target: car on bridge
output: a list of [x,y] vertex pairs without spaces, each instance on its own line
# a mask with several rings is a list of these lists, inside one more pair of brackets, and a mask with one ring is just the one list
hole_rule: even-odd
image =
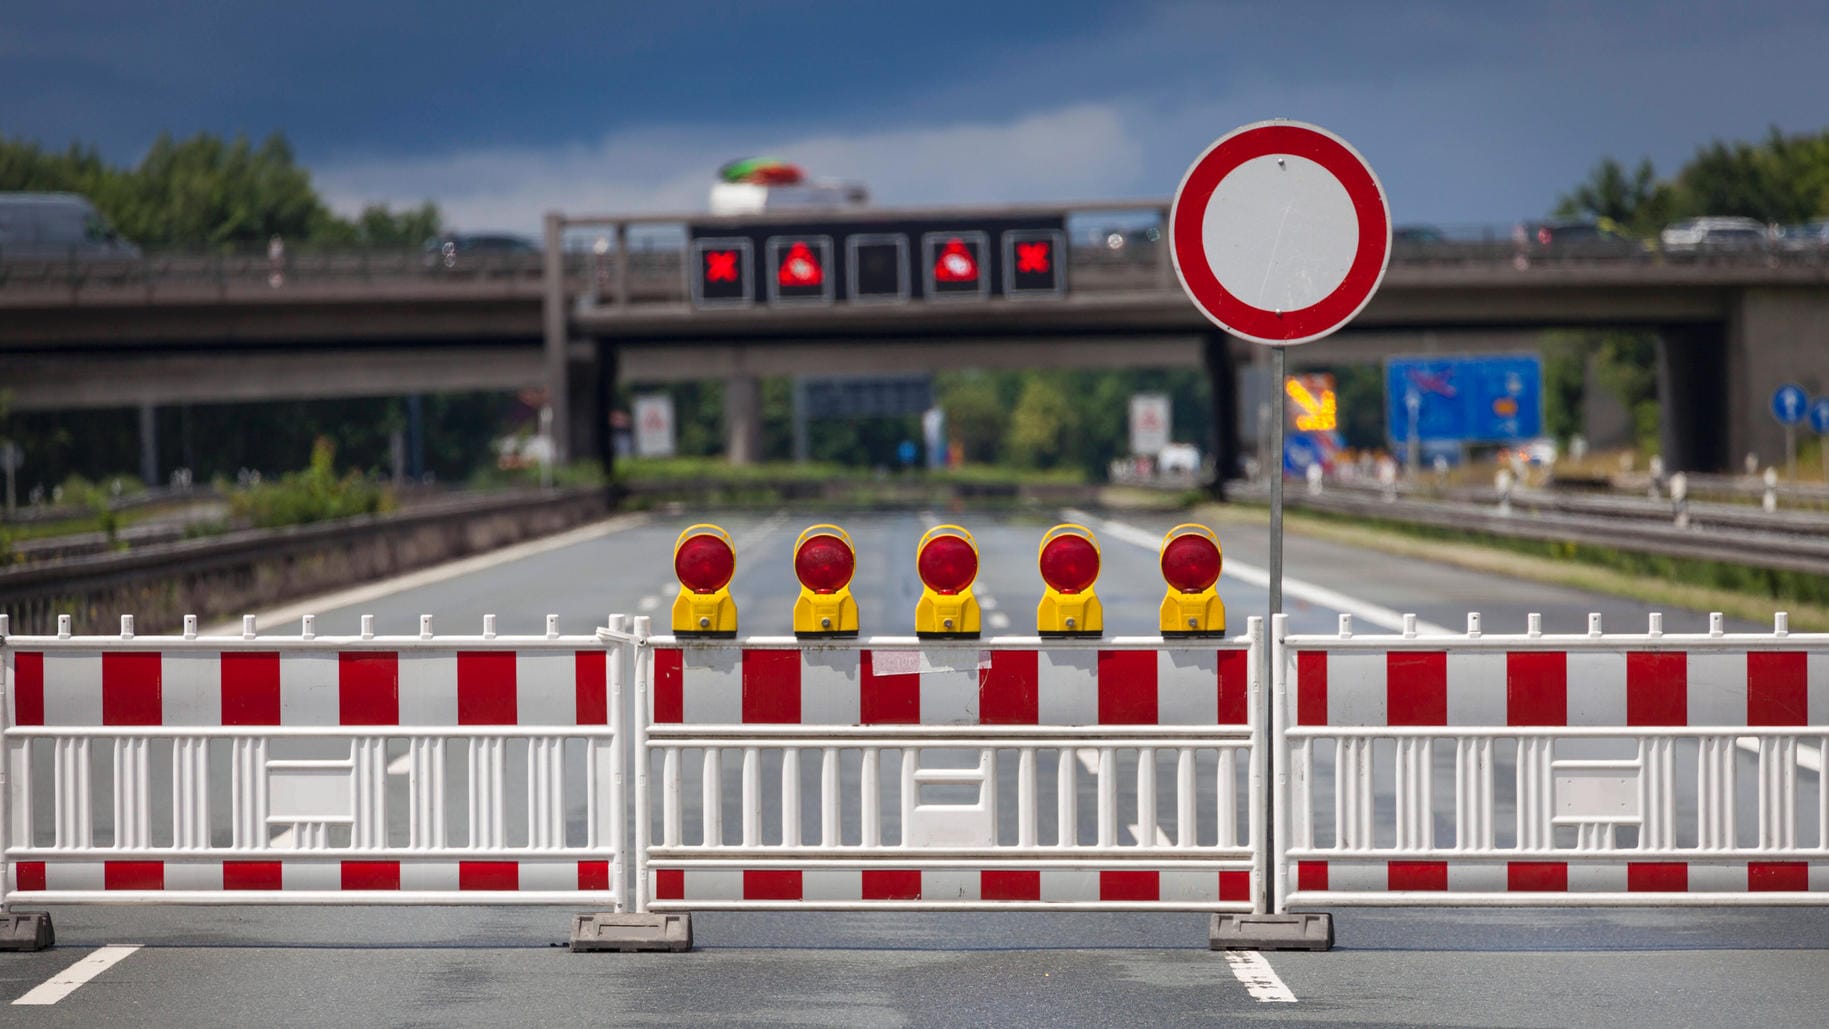
[[1768,247],[1772,241],[1772,234],[1766,225],[1752,218],[1740,217],[1698,217],[1678,221],[1666,227],[1660,234],[1660,242],[1664,251],[1677,253],[1701,251],[1750,250]]
[[1789,251],[1820,251],[1829,250],[1829,218],[1785,227],[1780,231],[1777,241],[1780,248]]
[[142,254],[136,245],[122,238],[87,198],[71,193],[0,192],[0,262],[124,263],[138,260]]

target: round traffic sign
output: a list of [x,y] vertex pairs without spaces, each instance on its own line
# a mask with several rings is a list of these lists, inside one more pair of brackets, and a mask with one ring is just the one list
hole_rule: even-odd
[[1209,320],[1236,336],[1272,346],[1294,345],[1325,337],[1349,322],[1367,303],[1382,281],[1390,253],[1391,221],[1384,191],[1369,165],[1348,143],[1323,128],[1291,121],[1267,121],[1241,127],[1215,141],[1191,165],[1176,192],[1169,217],[1170,251],[1184,291]]
[[1810,406],[1808,416],[1812,429],[1819,435],[1829,435],[1829,396],[1817,398]]
[[1808,396],[1802,388],[1794,384],[1786,384],[1779,387],[1772,396],[1771,407],[1775,419],[1783,425],[1795,425],[1804,421],[1808,404]]

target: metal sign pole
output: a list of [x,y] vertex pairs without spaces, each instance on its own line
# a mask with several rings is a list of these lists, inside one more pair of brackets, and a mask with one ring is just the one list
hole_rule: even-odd
[[1785,429],[1787,460],[1787,479],[1795,482],[1797,477],[1796,460],[1797,452],[1795,427],[1791,424],[1786,424]]
[[1282,611],[1283,517],[1283,470],[1285,442],[1286,414],[1283,386],[1285,378],[1285,355],[1283,347],[1271,347],[1270,402],[1271,417],[1270,450],[1266,464],[1269,475],[1270,502],[1269,581],[1269,615],[1273,618]]

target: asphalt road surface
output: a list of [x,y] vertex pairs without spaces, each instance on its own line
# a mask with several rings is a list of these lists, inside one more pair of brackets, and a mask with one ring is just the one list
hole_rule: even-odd
[[[701,913],[694,918],[698,949],[687,955],[573,955],[564,948],[568,911],[542,908],[56,908],[57,949],[0,956],[3,1025],[486,1025],[550,1023],[880,1025],[1203,1025],[1228,1023],[1517,1026],[1822,1025],[1829,997],[1829,910],[1814,908],[1428,910],[1338,909],[1335,951],[1241,956],[1206,951],[1206,917],[1193,914]],[[462,574],[418,576],[314,609],[319,634],[353,633],[367,612],[381,634],[414,633],[427,612],[439,633],[477,632],[490,612],[502,634],[541,632],[550,612],[565,632],[587,632],[612,611],[651,614],[663,628],[673,589],[669,550],[686,517],[654,516],[500,562],[471,562]],[[1523,631],[1527,613],[1541,612],[1546,632],[1582,631],[1597,611],[1610,631],[1642,631],[1649,608],[1638,604],[1290,537],[1285,605],[1295,632],[1332,632],[1345,612],[1363,632],[1397,629],[1402,612],[1457,631],[1477,609],[1488,633]],[[908,634],[920,587],[913,570],[913,543],[939,512],[834,514],[859,547],[856,591],[864,634]],[[953,514],[978,536],[987,632],[1033,632],[1037,539],[1059,512],[1022,514]],[[735,594],[745,634],[787,634],[795,589],[789,552],[806,518],[764,514],[732,514],[722,522],[740,542]],[[1153,549],[1170,516],[1093,516],[1106,555],[1099,586],[1110,634],[1151,633],[1162,591]],[[1234,632],[1268,603],[1257,572],[1268,563],[1262,530],[1223,535],[1228,573],[1220,585]],[[1706,613],[1667,611],[1666,632],[1703,630]],[[262,633],[297,631],[295,610],[261,621]]]

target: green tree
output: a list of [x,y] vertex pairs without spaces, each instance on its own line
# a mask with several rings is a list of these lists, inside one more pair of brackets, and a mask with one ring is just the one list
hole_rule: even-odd
[[1655,235],[1665,222],[1672,203],[1672,187],[1657,180],[1653,166],[1648,159],[1642,160],[1629,174],[1616,159],[1609,157],[1602,160],[1590,174],[1587,180],[1560,198],[1554,213],[1558,217],[1604,219],[1636,235],[1646,236]]
[[1027,378],[1009,421],[1005,450],[1007,459],[1018,466],[1032,468],[1052,468],[1061,465],[1068,452],[1069,440],[1080,424],[1078,410],[1054,374],[1036,373]]
[[978,371],[943,373],[936,380],[936,401],[946,413],[947,431],[951,439],[959,442],[963,449],[965,460],[978,463],[996,463],[1000,461],[1010,416],[1010,405],[1003,396],[996,376]]

